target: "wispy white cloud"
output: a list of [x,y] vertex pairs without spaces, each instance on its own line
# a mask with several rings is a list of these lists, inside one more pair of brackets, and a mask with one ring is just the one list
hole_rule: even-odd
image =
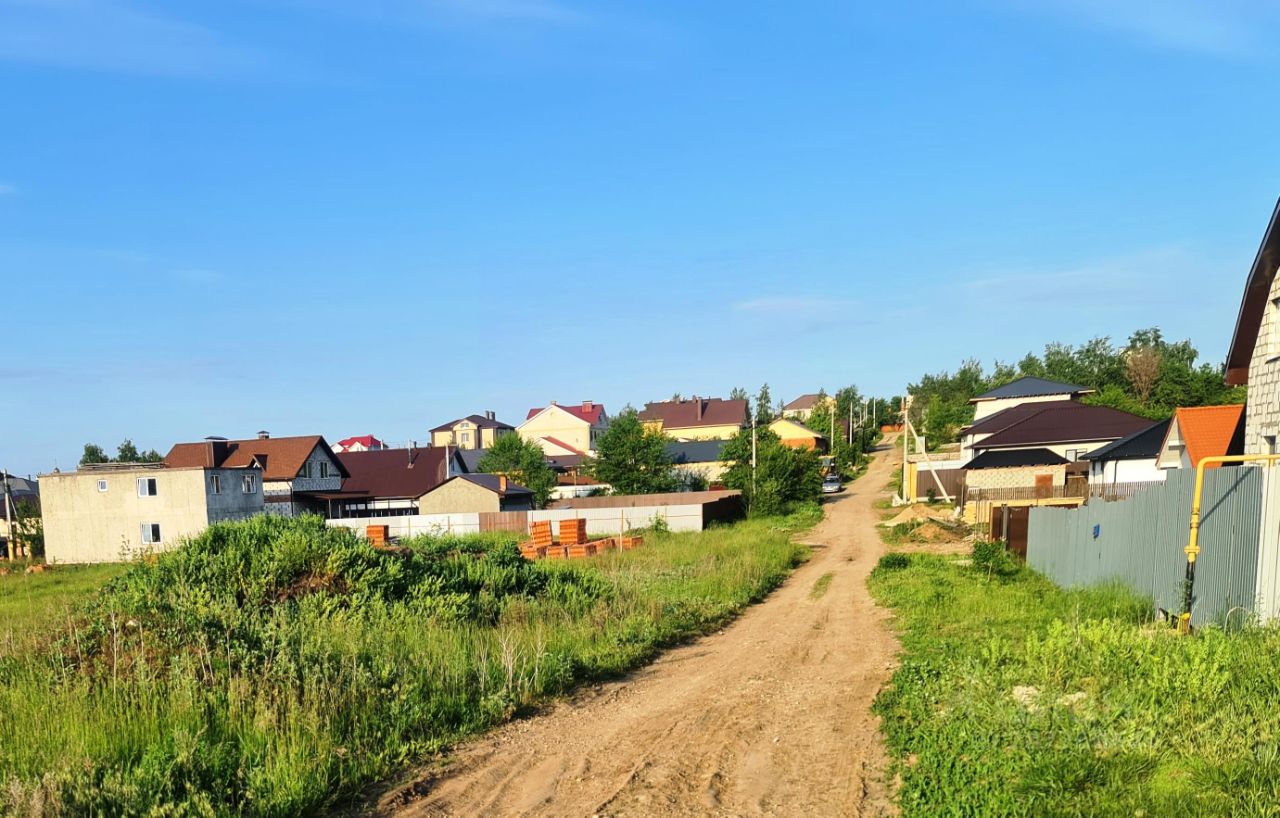
[[734,311],[774,322],[784,321],[789,331],[813,331],[839,324],[851,325],[865,322],[860,315],[860,301],[840,298],[827,298],[805,295],[768,296],[737,302],[732,305]]
[[19,192],[17,186],[8,183],[0,182],[0,196],[6,196],[15,195]]
[[1046,14],[1085,26],[1110,30],[1136,38],[1148,45],[1215,55],[1245,55],[1272,44],[1280,18],[1280,12],[1273,3],[1256,0],[1006,0],[1020,9],[1031,13]]
[[263,54],[230,43],[207,27],[143,9],[124,0],[0,0],[0,60],[71,68],[159,75],[211,77],[253,73],[266,68],[268,61]]

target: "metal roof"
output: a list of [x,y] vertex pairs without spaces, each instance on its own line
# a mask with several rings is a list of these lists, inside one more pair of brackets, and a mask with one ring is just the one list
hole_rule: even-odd
[[973,398],[970,402],[988,400],[1028,397],[1037,397],[1062,394],[1082,394],[1096,391],[1087,387],[1030,376],[1024,376]]
[[1073,403],[1066,406],[1041,411],[996,433],[972,445],[975,450],[1002,448],[1023,448],[1031,446],[1080,442],[1111,441],[1148,427],[1151,420],[1108,407]]
[[1092,461],[1142,459],[1153,459],[1158,456],[1167,433],[1171,418],[1155,423],[1149,427],[1130,434],[1085,455],[1084,459]]
[[1031,448],[990,451],[981,453],[962,468],[969,470],[977,470],[993,468],[1008,468],[1057,465],[1068,464],[1068,460],[1046,448]]
[[720,461],[723,449],[728,441],[722,440],[700,440],[696,441],[679,441],[666,444],[666,452],[675,464],[703,463]]
[[1243,295],[1227,357],[1225,381],[1230,385],[1239,385],[1248,383],[1249,369],[1269,293],[1280,262],[1280,200],[1274,209],[1247,278]]

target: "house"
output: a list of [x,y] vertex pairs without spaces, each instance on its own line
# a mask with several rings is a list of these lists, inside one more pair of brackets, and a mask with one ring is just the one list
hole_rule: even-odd
[[596,441],[608,427],[609,420],[603,405],[589,401],[584,401],[580,404],[563,405],[553,402],[545,407],[530,409],[525,422],[515,429],[524,439],[535,442],[550,456],[583,455],[594,451]]
[[0,551],[9,557],[8,543],[14,536],[14,529],[18,529],[19,513],[37,515],[39,507],[39,490],[37,481],[0,472],[0,502]]
[[804,422],[808,420],[814,409],[821,403],[826,403],[830,408],[835,406],[835,398],[821,393],[804,394],[786,404],[782,408],[782,417]]
[[[1156,464],[1159,469],[1195,468],[1203,458],[1243,453],[1245,430],[1245,405],[1232,405],[1210,406],[1177,409],[1162,440]],[[1216,468],[1217,464],[1210,464],[1205,468]]]
[[1048,408],[1068,408],[1078,404],[1071,399],[1012,405],[976,421],[960,430],[960,443],[959,458],[966,462],[974,457],[974,448],[977,443],[1001,431],[1025,420]]
[[829,448],[829,443],[827,438],[798,421],[785,417],[774,420],[767,428],[778,436],[783,445],[794,448],[810,449],[821,452],[826,452]]
[[316,494],[317,499],[325,501],[325,518],[380,517],[413,515],[418,513],[418,498],[452,477],[465,472],[466,468],[458,450],[451,447],[402,448],[338,453],[337,457],[348,474],[338,492]]
[[171,468],[239,468],[255,466],[261,470],[266,513],[293,516],[308,513],[324,514],[327,500],[321,495],[340,491],[343,480],[350,475],[321,435],[272,438],[265,430],[254,439],[234,440],[212,437],[202,442],[176,444],[164,458],[164,464]]
[[1157,422],[1088,453],[1083,458],[1089,462],[1089,474],[1088,481],[1091,487],[1115,487],[1120,484],[1162,482],[1168,473],[1157,465],[1157,460],[1163,447],[1172,419]]
[[382,441],[371,435],[351,437],[338,441],[333,447],[334,453],[351,452],[376,451],[387,448]]
[[1081,396],[1093,393],[1095,390],[1076,385],[1030,376],[1024,376],[973,398],[969,402],[975,406],[975,423],[995,414],[1010,408],[1030,403],[1062,401],[1067,400],[1074,401]]
[[534,496],[532,491],[509,480],[506,476],[485,474],[462,474],[451,478],[417,498],[419,514],[441,514],[510,511],[527,511],[534,509]]
[[1243,451],[1249,454],[1280,454],[1280,279],[1276,275],[1280,262],[1280,201],[1273,212],[1248,276],[1227,357],[1225,379],[1228,385],[1249,385]]
[[708,485],[719,483],[723,478],[724,473],[732,464],[721,459],[726,444],[725,440],[698,440],[696,441],[677,441],[667,444],[666,451],[671,460],[677,476],[683,478],[686,483],[703,481]]
[[515,432],[515,427],[496,420],[495,413],[487,410],[483,415],[470,415],[430,429],[431,445],[437,447],[452,446],[466,450],[489,449],[501,436]]
[[89,563],[123,561],[147,551],[172,547],[184,538],[197,535],[212,523],[246,518],[264,512],[263,471],[257,463],[232,466],[195,464],[187,465],[113,463],[80,467],[72,472],[41,475],[40,482],[46,558],[49,563]]
[[661,432],[677,440],[729,439],[739,432],[748,421],[748,401],[739,399],[695,398],[648,403],[638,416],[641,422],[649,429]]

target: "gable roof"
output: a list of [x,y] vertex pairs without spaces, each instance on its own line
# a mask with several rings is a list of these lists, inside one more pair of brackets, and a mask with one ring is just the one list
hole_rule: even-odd
[[[341,493],[355,496],[393,499],[416,498],[446,480],[446,452],[444,448],[427,447],[410,449],[387,449],[338,453],[337,457],[349,474],[342,484]],[[456,456],[456,450],[450,450],[450,456]]]
[[783,406],[783,411],[801,411],[810,409],[817,405],[820,395],[819,393],[812,393],[802,395]]
[[546,436],[539,439],[566,451],[571,455],[583,455],[584,453],[579,449],[555,437]]
[[984,452],[973,459],[962,468],[969,470],[978,470],[992,468],[1008,468],[1059,465],[1070,462],[1047,448],[1032,448],[1030,449],[1018,449]]
[[242,440],[208,440],[196,443],[180,443],[174,445],[164,459],[165,466],[172,468],[243,468],[257,464],[262,468],[264,481],[278,481],[291,480],[298,476],[311,453],[319,446],[332,457],[341,476],[348,477],[349,473],[321,435],[261,438]]
[[696,441],[680,441],[668,443],[665,448],[667,455],[672,458],[673,464],[707,463],[720,461],[723,450],[729,441],[721,440],[700,440]]
[[1058,401],[1045,401],[1020,404],[1003,409],[988,416],[962,429],[962,433],[966,435],[975,434],[993,434],[1048,409],[1068,407],[1078,403],[1066,399]]
[[774,427],[781,425],[795,430],[802,436],[825,440],[826,436],[816,431],[804,424],[794,419],[778,417],[769,423],[768,428],[784,439],[790,439],[774,430]]
[[463,480],[490,491],[503,497],[518,496],[533,496],[533,491],[508,479],[505,493],[500,489],[501,479],[499,475],[481,473],[457,475],[442,482],[423,494],[427,494],[457,480]]
[[384,445],[382,441],[371,435],[349,437],[340,441],[335,444],[335,449],[345,449],[355,444],[360,444],[367,448],[380,447]]
[[1280,201],[1278,201],[1272,213],[1262,240],[1248,275],[1226,361],[1225,382],[1230,385],[1240,385],[1248,383],[1249,369],[1273,281],[1280,263]]
[[592,425],[598,425],[604,413],[604,405],[589,401],[585,401],[580,404],[569,404],[569,405],[554,403],[546,407],[539,407],[530,409],[526,418],[526,422],[549,408],[553,407],[563,410],[571,415]]
[[688,400],[653,402],[647,403],[643,411],[638,413],[639,420],[647,422],[660,421],[665,429],[690,428],[725,425],[741,425],[746,422],[748,406],[747,401],[739,399],[693,398]]
[[1092,461],[1107,461],[1141,459],[1155,459],[1162,449],[1172,418],[1152,424],[1147,428],[1130,434],[1087,454],[1082,458]]
[[1073,403],[1068,405],[1042,410],[974,444],[974,450],[1021,447],[1079,442],[1111,441],[1146,428],[1151,424],[1151,420],[1108,407]]
[[[1177,424],[1177,428],[1192,466],[1196,466],[1203,458],[1228,454],[1235,450],[1243,451],[1244,404],[1182,408],[1176,410],[1173,422]],[[1162,442],[1162,448],[1172,431],[1171,426]]]
[[1074,395],[1091,393],[1096,390],[1078,385],[1054,381],[1032,376],[1024,376],[970,399],[970,403],[987,400],[1027,397],[1039,397],[1051,395],[1066,394]]
[[500,421],[482,415],[472,414],[463,418],[459,418],[431,429],[430,432],[439,432],[448,431],[463,421],[469,421],[478,428],[483,429],[504,429],[513,430],[515,427]]

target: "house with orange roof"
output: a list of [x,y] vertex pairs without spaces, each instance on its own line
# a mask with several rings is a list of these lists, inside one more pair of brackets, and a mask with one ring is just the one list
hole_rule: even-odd
[[[1177,409],[1163,441],[1156,464],[1160,469],[1194,468],[1206,457],[1243,453],[1245,430],[1245,406],[1241,404],[1184,408]],[[1217,464],[1210,464],[1205,468],[1216,468]]]

